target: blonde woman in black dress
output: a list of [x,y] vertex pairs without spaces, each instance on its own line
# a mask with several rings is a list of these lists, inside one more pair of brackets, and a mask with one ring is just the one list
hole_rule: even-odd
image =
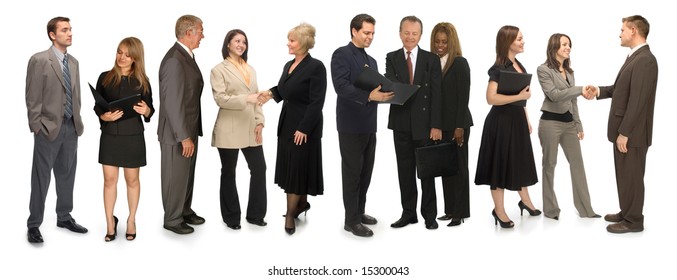
[[140,167],[146,165],[146,153],[143,121],[149,122],[154,112],[151,88],[145,71],[143,42],[134,37],[129,37],[122,40],[118,45],[115,63],[112,69],[101,74],[98,80],[96,89],[108,102],[113,101],[136,94],[141,94],[141,100],[133,107],[134,113],[125,113],[120,110],[110,111],[98,105],[93,108],[99,118],[101,129],[99,156],[99,161],[102,165],[104,178],[104,204],[107,228],[105,241],[111,241],[116,238],[118,219],[114,214],[114,208],[117,196],[117,185],[119,174],[119,168],[122,167],[127,187],[127,199],[129,210],[129,215],[126,221],[126,239],[130,241],[136,239],[136,230],[135,217],[139,201],[140,189],[140,182],[139,177]]

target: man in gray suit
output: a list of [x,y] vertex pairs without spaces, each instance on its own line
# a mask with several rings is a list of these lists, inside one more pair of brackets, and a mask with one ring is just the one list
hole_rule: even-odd
[[57,193],[57,226],[79,233],[86,233],[87,229],[76,223],[70,214],[73,207],[73,191],[77,159],[77,139],[83,132],[83,125],[80,115],[80,95],[79,62],[66,51],[72,43],[72,34],[69,17],[55,17],[47,23],[47,33],[53,45],[48,49],[35,54],[29,59],[26,82],[26,104],[30,131],[34,133],[34,148],[31,180],[30,215],[27,222],[28,232],[28,241],[32,243],[43,243],[39,227],[43,221],[45,202],[53,169]]
[[604,220],[614,223],[607,226],[607,231],[612,233],[643,232],[644,179],[647,151],[652,142],[653,117],[658,71],[657,61],[646,42],[649,31],[649,22],[641,16],[636,15],[624,18],[620,36],[621,46],[631,48],[630,53],[618,74],[614,84],[610,86],[595,88],[597,99],[612,98],[608,123],[608,140],[614,144],[614,158],[616,178],[619,200],[620,212],[606,215]]
[[202,22],[200,18],[190,15],[183,15],[176,21],[175,32],[177,41],[166,54],[161,63],[159,73],[160,95],[160,107],[158,129],[158,137],[161,148],[161,175],[162,195],[164,211],[164,228],[179,234],[193,233],[194,229],[187,224],[200,225],[206,221],[191,209],[198,142],[198,136],[202,136],[200,99],[204,84],[202,75],[193,55],[193,50],[199,47],[200,41],[204,38]]

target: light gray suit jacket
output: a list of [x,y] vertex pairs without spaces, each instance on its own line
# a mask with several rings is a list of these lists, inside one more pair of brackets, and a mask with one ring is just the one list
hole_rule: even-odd
[[201,111],[201,106],[200,99],[204,84],[201,72],[195,61],[187,51],[181,46],[177,42],[166,54],[161,63],[159,72],[160,98],[160,105],[158,125],[158,139],[162,144],[177,145],[185,139],[190,138],[195,142],[197,136],[202,136]]
[[256,143],[254,129],[259,124],[264,124],[264,117],[262,108],[246,101],[247,96],[252,93],[258,93],[258,88],[255,70],[247,64],[247,68],[250,78],[250,82],[248,85],[238,69],[229,60],[224,60],[211,70],[210,78],[214,99],[219,108],[218,115],[214,126],[212,138],[212,146],[219,148],[237,149],[249,147],[260,146],[260,144]]
[[[66,100],[66,88],[62,68],[58,60],[51,47],[48,50],[34,54],[30,59],[28,65],[26,81],[26,103],[29,127],[31,132],[41,132],[45,134],[48,140],[52,141],[56,139],[59,134],[60,129],[63,122]],[[81,103],[79,69],[79,63],[70,53],[68,62],[71,75],[71,87],[73,106],[73,119],[78,137],[83,134],[84,126],[80,115]]]
[[562,114],[568,111],[572,114],[578,132],[583,132],[582,124],[579,115],[577,104],[577,99],[582,93],[582,86],[575,86],[575,81],[573,73],[569,73],[565,71],[566,76],[569,82],[561,75],[559,71],[548,67],[545,63],[536,68],[539,81],[545,96],[541,110],[555,113]]

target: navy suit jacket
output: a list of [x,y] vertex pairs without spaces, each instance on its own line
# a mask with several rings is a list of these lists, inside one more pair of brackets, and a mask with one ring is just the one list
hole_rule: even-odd
[[377,129],[377,111],[378,103],[368,101],[370,92],[356,88],[353,84],[366,65],[378,72],[378,67],[376,61],[371,56],[367,55],[365,50],[357,48],[352,42],[345,46],[339,48],[333,53],[331,61],[331,70],[333,85],[337,95],[336,114],[337,128],[338,132],[353,133],[376,133]]

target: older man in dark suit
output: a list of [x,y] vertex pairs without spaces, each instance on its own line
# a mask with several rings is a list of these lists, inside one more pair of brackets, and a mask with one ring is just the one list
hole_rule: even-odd
[[79,63],[73,56],[67,53],[67,49],[72,43],[72,34],[69,17],[55,17],[47,23],[47,33],[53,45],[47,50],[37,53],[29,59],[26,82],[26,102],[29,126],[34,135],[33,165],[31,179],[30,214],[27,223],[28,229],[27,238],[30,243],[43,243],[43,238],[38,228],[43,221],[45,202],[53,169],[58,194],[56,207],[57,219],[57,226],[79,233],[86,233],[87,229],[76,223],[70,214],[73,208],[73,192],[77,159],[77,148],[78,136],[82,135],[84,127],[80,114],[81,103],[79,73]]
[[[399,31],[403,47],[387,54],[386,61],[386,77],[392,81],[418,85],[420,86],[416,93],[402,105],[391,105],[390,110],[388,128],[393,130],[393,135],[397,162],[403,212],[399,220],[392,224],[391,227],[398,228],[418,222],[416,213],[417,195],[415,148],[425,145],[430,140],[438,140],[442,139],[441,122],[441,69],[439,57],[418,47],[422,31],[422,23],[420,19],[414,16],[406,16],[401,21]],[[435,220],[437,212],[434,178],[421,180],[422,195],[421,212],[427,229],[435,229],[439,226]]]
[[351,41],[348,45],[339,48],[333,53],[331,63],[331,71],[333,83],[337,96],[337,105],[336,110],[340,149],[342,160],[343,197],[345,213],[344,229],[359,237],[368,237],[374,234],[366,225],[375,225],[378,221],[365,213],[366,196],[370,183],[375,159],[377,112],[378,101],[385,101],[392,97],[392,92],[381,92],[379,86],[370,92],[356,88],[353,84],[365,67],[370,67],[378,71],[377,62],[364,51],[369,47],[373,39],[375,27],[375,20],[372,16],[365,14],[359,14],[353,18],[350,25]]
[[164,228],[179,234],[188,234],[195,230],[187,224],[201,224],[206,221],[191,209],[198,142],[198,137],[202,135],[200,99],[204,84],[202,75],[193,55],[193,50],[199,47],[200,41],[204,38],[202,20],[192,15],[184,15],[177,20],[175,30],[177,41],[169,50],[162,60],[159,73],[160,95],[160,107],[158,129],[158,136],[161,148],[161,175],[162,195],[164,210]]
[[657,61],[646,42],[649,31],[649,22],[641,16],[636,15],[624,18],[620,36],[621,46],[628,47],[632,50],[618,74],[614,85],[597,88],[597,99],[612,98],[608,124],[608,140],[614,144],[614,157],[620,212],[606,215],[604,220],[614,223],[607,226],[607,231],[614,233],[643,232],[644,178],[647,151],[652,142],[653,117],[658,71]]

